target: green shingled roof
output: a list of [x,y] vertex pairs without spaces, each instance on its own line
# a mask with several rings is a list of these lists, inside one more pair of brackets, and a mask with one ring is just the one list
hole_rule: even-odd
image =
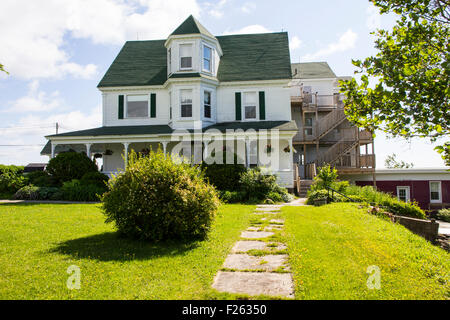
[[[286,32],[275,33],[240,35],[218,36],[217,38],[223,51],[218,70],[218,79],[223,82],[232,81],[291,79],[291,69],[288,36]],[[127,41],[97,87],[163,85],[167,79],[167,51],[164,46],[165,40],[154,40],[150,41]]]
[[170,35],[175,35],[196,34],[203,34],[208,36],[212,38],[215,38],[200,22],[191,15]]
[[330,78],[336,78],[335,74],[329,66],[327,62],[310,62],[306,63],[295,63],[291,65],[292,71],[292,75],[294,79],[307,79]]

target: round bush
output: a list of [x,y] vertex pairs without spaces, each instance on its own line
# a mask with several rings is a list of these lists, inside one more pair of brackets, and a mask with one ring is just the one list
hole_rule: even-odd
[[40,187],[58,187],[61,185],[58,180],[53,176],[49,175],[46,171],[37,171],[27,174],[26,177],[30,184]]
[[119,232],[127,236],[144,240],[157,241],[173,239],[189,240],[194,239],[204,239],[208,232],[219,205],[218,195],[214,187],[205,181],[201,170],[188,164],[178,163],[169,156],[165,156],[160,150],[156,153],[152,151],[149,156],[140,158],[133,151],[129,157],[127,170],[109,181],[109,189],[102,197],[102,209],[106,217],[106,222],[114,222]]
[[61,182],[70,181],[74,179],[81,179],[86,173],[93,172],[97,172],[98,169],[94,162],[87,157],[85,153],[68,152],[64,152],[59,154],[54,158],[50,160],[47,169],[48,172]]
[[107,175],[100,173],[102,172],[89,172],[85,174],[84,174],[80,181],[82,185],[94,185],[98,187],[106,189],[107,183],[109,179]]
[[14,195],[14,199],[21,200],[39,200],[39,187],[31,185],[29,185],[23,187],[17,191]]

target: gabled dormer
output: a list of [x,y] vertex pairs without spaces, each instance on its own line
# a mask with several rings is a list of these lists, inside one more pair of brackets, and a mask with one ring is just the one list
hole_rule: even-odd
[[168,79],[172,76],[183,76],[183,74],[202,74],[216,78],[220,59],[223,54],[219,42],[216,37],[211,34],[200,22],[190,15],[168,38],[165,44],[167,51],[167,65]]

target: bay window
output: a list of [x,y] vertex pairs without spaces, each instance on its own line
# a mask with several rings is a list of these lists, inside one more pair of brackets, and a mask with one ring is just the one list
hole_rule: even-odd
[[207,91],[204,91],[204,117],[207,118],[211,118],[211,92]]
[[192,66],[193,48],[192,44],[181,44],[180,47],[180,69],[192,69]]
[[192,116],[192,90],[182,90],[180,91],[181,101],[181,117],[184,118],[191,118]]
[[212,55],[213,53],[212,48],[209,47],[205,45],[203,47],[203,70],[208,72],[212,72]]

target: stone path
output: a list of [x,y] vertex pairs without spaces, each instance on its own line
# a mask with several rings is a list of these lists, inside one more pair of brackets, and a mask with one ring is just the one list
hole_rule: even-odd
[[[294,298],[294,288],[292,276],[288,262],[288,257],[285,244],[274,241],[270,241],[270,237],[274,235],[282,229],[285,221],[275,216],[280,213],[281,205],[258,205],[254,213],[256,222],[246,230],[241,233],[241,239],[237,241],[224,263],[221,271],[218,272],[214,279],[213,288],[219,291],[238,294],[276,296],[279,297]],[[292,205],[302,205],[298,203]]]

